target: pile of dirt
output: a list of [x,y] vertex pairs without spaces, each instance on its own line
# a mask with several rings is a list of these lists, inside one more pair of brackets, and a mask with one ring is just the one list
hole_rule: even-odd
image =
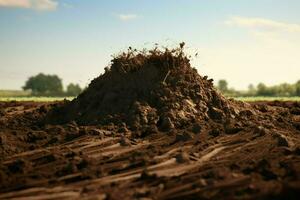
[[56,123],[65,123],[71,121],[75,121],[81,125],[105,125],[109,124],[120,125],[135,131],[158,130],[165,131],[169,131],[174,128],[184,128],[188,124],[211,119],[217,121],[221,121],[233,117],[237,114],[237,109],[230,106],[231,102],[227,100],[214,89],[212,79],[208,80],[206,76],[202,77],[198,74],[196,69],[191,67],[190,61],[183,51],[184,47],[184,42],[176,49],[171,50],[167,49],[163,50],[156,49],[146,52],[139,52],[130,48],[127,53],[124,53],[114,58],[110,68],[106,68],[105,73],[92,81],[87,89],[74,100],[66,105],[57,109],[48,117],[47,122]]

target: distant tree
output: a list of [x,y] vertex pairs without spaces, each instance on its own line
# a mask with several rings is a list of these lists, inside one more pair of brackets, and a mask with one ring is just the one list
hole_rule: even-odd
[[295,96],[300,96],[300,80],[296,82],[295,85]]
[[255,86],[253,84],[249,84],[248,89],[250,91],[254,91],[255,90]]
[[251,83],[248,87],[248,90],[245,94],[245,96],[255,96],[257,91],[256,90],[255,86],[252,84]]
[[261,83],[259,83],[257,87],[257,96],[272,96],[272,92],[270,92],[270,90],[265,84]]
[[273,95],[276,96],[294,96],[295,94],[295,85],[287,84],[288,83],[285,83],[275,86],[272,87],[275,94]]
[[77,84],[70,83],[67,87],[67,92],[66,90],[67,95],[71,96],[75,96],[79,95],[82,91],[81,87]]
[[226,80],[222,79],[223,80],[219,80],[217,88],[223,93],[226,93],[228,90],[228,84]]
[[23,90],[31,90],[33,95],[37,95],[42,96],[40,95],[51,96],[60,95],[63,93],[63,89],[62,80],[56,75],[46,75],[42,73],[39,74],[35,76],[33,76],[28,79],[23,87],[22,86]]

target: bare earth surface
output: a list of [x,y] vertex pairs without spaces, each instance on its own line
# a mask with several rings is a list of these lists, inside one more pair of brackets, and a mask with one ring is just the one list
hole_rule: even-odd
[[296,199],[300,192],[300,104],[295,102],[262,102],[252,103],[251,107],[263,115],[270,115],[278,121],[278,126],[270,131],[263,127],[249,128],[230,134],[221,132],[215,135],[208,131],[202,130],[197,133],[155,133],[143,138],[130,139],[113,131],[105,130],[95,126],[79,126],[74,122],[64,125],[49,125],[40,127],[32,122],[46,113],[50,106],[46,103],[15,102],[7,103],[2,102],[0,106],[1,113],[0,122],[0,151],[1,155],[0,176],[0,199],[12,198],[17,199],[128,199],[207,199],[211,198],[224,199]]
[[213,80],[199,75],[196,69],[191,67],[188,59],[183,52],[184,42],[178,49],[161,51],[156,49],[146,52],[140,52],[131,49],[112,60],[111,68],[106,68],[105,73],[92,81],[87,89],[74,100],[54,103],[10,102],[0,104],[0,199],[144,199],[299,199],[300,193],[300,102],[261,102],[247,103],[225,98],[213,87]]

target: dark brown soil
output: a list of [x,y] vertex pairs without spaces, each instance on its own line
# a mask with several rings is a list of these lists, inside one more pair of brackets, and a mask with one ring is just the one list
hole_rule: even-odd
[[190,65],[181,48],[175,50],[157,51],[142,53],[132,50],[114,59],[111,66],[104,74],[92,81],[88,89],[72,102],[41,103],[23,102],[0,102],[0,199],[158,199],[298,199],[300,192],[300,102],[265,102],[245,103],[226,99],[213,88],[213,81],[199,75]]

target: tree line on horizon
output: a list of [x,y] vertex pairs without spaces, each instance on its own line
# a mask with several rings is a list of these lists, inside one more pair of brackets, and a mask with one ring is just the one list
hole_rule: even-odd
[[[253,97],[257,96],[274,97],[289,97],[300,96],[300,80],[293,84],[284,83],[276,85],[270,86],[265,85],[264,83],[259,83],[256,87],[252,84],[249,85],[247,90],[243,91],[240,91],[233,88],[229,88],[228,83],[225,79],[221,79],[223,80],[219,80],[216,86],[217,89],[226,96],[235,97]],[[83,89],[78,85],[80,84],[71,83],[67,85],[66,90],[64,90],[63,86],[62,79],[56,75],[51,75],[40,73],[36,75],[29,77],[25,84],[22,88],[25,91],[30,91],[32,96],[76,96],[80,94]]]
[[242,91],[236,90],[233,88],[229,88],[228,86],[228,82],[224,79],[218,81],[217,86],[216,86],[218,90],[226,96],[237,97],[253,97],[257,96],[272,97],[291,97],[300,96],[300,80],[293,84],[285,83],[280,84],[271,86],[268,86],[263,83],[259,83],[256,87],[252,84],[249,85],[247,90],[246,91]]
[[22,88],[25,91],[31,91],[31,95],[34,96],[75,96],[79,95],[82,91],[82,88],[77,84],[71,83],[67,85],[66,90],[64,90],[63,86],[62,79],[56,75],[50,75],[41,73],[37,74],[37,75],[29,77],[25,84]]

